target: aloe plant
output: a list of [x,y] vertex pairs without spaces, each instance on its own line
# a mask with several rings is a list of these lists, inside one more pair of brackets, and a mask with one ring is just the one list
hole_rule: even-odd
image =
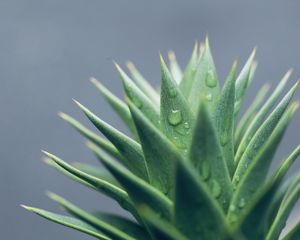
[[[95,133],[70,116],[64,113],[58,114],[66,121],[88,139],[87,144],[107,170],[81,163],[69,164],[53,154],[44,152],[48,164],[70,178],[111,198],[132,215],[133,219],[101,212],[88,212],[54,193],[48,195],[67,212],[69,216],[62,215],[35,208],[24,206],[28,210],[54,222],[70,227],[102,240],[185,240],[189,239],[214,240],[274,240],[279,238],[287,220],[300,194],[300,172],[285,180],[285,176],[300,153],[299,144],[270,174],[270,166],[276,151],[288,126],[300,104],[292,99],[298,85],[299,80],[282,96],[291,71],[284,76],[270,96],[267,96],[269,86],[263,86],[241,118],[239,115],[246,92],[253,78],[256,66],[254,50],[238,75],[236,60],[234,62],[223,86],[220,85],[207,37],[200,49],[196,43],[190,59],[184,71],[181,70],[172,51],[169,55],[169,68],[161,55],[160,60],[162,81],[159,92],[151,86],[131,62],[127,63],[130,76],[116,64],[116,68],[123,82],[125,93],[125,102],[118,98],[98,81],[92,77],[93,83],[128,127],[132,136],[126,135],[99,118],[85,106],[75,100],[80,109],[105,138]],[[300,240],[300,222],[282,239],[287,240]]]

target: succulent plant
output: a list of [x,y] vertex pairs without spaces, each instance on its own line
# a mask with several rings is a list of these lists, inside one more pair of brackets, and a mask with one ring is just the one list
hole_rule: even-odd
[[87,145],[94,153],[107,170],[85,164],[70,164],[50,153],[44,152],[48,164],[72,179],[111,198],[132,215],[127,217],[105,213],[85,211],[67,200],[53,193],[48,193],[69,215],[61,215],[35,208],[24,206],[28,210],[52,221],[75,229],[103,240],[188,240],[275,240],[281,237],[285,240],[300,240],[300,222],[286,236],[281,236],[287,220],[300,194],[300,172],[286,179],[288,171],[300,153],[299,144],[272,172],[270,166],[287,127],[300,103],[291,101],[299,82],[298,80],[282,98],[291,71],[287,72],[272,93],[268,96],[269,85],[263,85],[244,114],[240,118],[239,113],[243,104],[246,91],[252,81],[256,67],[254,49],[241,71],[237,74],[237,64],[235,60],[222,88],[220,85],[207,37],[205,41],[199,48],[197,42],[184,72],[180,68],[172,51],[169,55],[169,67],[160,56],[161,76],[161,85],[159,91],[152,87],[131,62],[127,64],[130,76],[115,63],[125,89],[125,101],[120,100],[93,77],[92,81],[131,131],[131,137],[127,136],[99,118],[81,103],[75,101],[85,115],[103,136],[98,135],[67,114],[60,113],[61,117],[88,139]]

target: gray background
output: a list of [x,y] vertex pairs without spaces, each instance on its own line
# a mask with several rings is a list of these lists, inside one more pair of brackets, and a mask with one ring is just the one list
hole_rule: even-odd
[[[70,181],[42,163],[40,149],[45,149],[58,155],[68,161],[81,161],[97,164],[95,159],[84,146],[82,138],[61,120],[57,117],[56,112],[62,110],[88,123],[70,99],[75,97],[111,123],[124,131],[124,127],[88,80],[93,75],[97,77],[115,92],[118,96],[122,96],[121,84],[111,63],[113,59],[121,63],[128,59],[133,60],[153,84],[158,84],[160,80],[158,54],[159,49],[165,56],[168,49],[174,49],[181,63],[185,64],[190,53],[195,39],[203,39],[208,32],[220,77],[223,79],[235,56],[243,63],[253,47],[258,46],[259,69],[247,98],[248,103],[263,82],[270,82],[274,86],[287,69],[292,66],[295,70],[292,81],[300,77],[300,2],[296,0],[268,1],[195,1],[187,0],[183,1],[99,0],[17,0],[0,0],[0,176],[0,225],[1,239],[90,239],[84,235],[48,222],[20,208],[19,204],[23,203],[59,212],[56,205],[43,195],[46,189],[59,193],[78,204],[88,209],[96,208],[118,212],[121,210],[106,198]],[[298,112],[277,155],[278,159],[289,152],[299,141],[299,124],[300,116]],[[296,164],[295,169],[299,168],[300,164]]]

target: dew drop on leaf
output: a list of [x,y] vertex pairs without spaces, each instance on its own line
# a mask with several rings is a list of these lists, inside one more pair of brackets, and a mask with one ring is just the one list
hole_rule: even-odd
[[177,93],[176,89],[174,88],[172,88],[168,90],[168,95],[172,98],[176,97]]
[[169,113],[168,118],[168,120],[169,124],[175,126],[181,123],[182,121],[182,115],[180,110],[173,110]]
[[240,208],[241,208],[245,207],[246,203],[245,199],[243,198],[241,198],[238,205],[239,207]]
[[209,179],[211,171],[210,170],[210,166],[208,162],[206,161],[202,161],[200,168],[200,173],[204,181],[207,181]]
[[206,99],[209,101],[212,101],[212,94],[210,93],[206,95]]
[[211,187],[212,193],[215,198],[219,198],[221,194],[222,190],[222,189],[219,183],[215,180],[213,180],[212,183]]
[[217,83],[217,79],[210,74],[208,73],[207,77],[206,75],[206,79],[205,81],[207,86],[211,88],[216,87]]

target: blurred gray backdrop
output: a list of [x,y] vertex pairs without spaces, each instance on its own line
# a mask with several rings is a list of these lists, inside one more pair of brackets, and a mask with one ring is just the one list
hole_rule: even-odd
[[[114,126],[126,131],[122,124],[88,80],[89,76],[95,76],[121,97],[123,97],[121,83],[112,64],[112,59],[122,64],[129,59],[135,62],[149,80],[156,86],[160,80],[158,50],[165,55],[169,49],[175,50],[180,63],[185,64],[196,39],[202,40],[208,32],[220,78],[223,79],[231,64],[233,59],[237,57],[242,65],[253,47],[258,45],[258,54],[259,68],[246,100],[248,104],[263,82],[270,82],[274,86],[289,67],[295,68],[292,81],[300,77],[300,2],[296,0],[244,1],[154,0],[150,1],[132,0],[63,0],[0,0],[0,170],[0,238],[16,240],[21,239],[35,240],[70,239],[76,240],[89,238],[81,234],[46,221],[20,208],[19,204],[27,204],[59,212],[58,207],[45,196],[45,190],[51,190],[90,210],[98,208],[107,211],[120,212],[119,208],[107,199],[71,181],[42,163],[40,149],[45,149],[58,155],[68,161],[81,161],[93,164],[98,164],[93,155],[84,147],[83,140],[73,129],[57,117],[57,111],[64,111],[87,123],[71,99],[77,99],[89,107]],[[300,142],[299,125],[300,115],[297,114],[277,155],[278,160]],[[300,167],[299,163],[294,166],[294,171]]]

